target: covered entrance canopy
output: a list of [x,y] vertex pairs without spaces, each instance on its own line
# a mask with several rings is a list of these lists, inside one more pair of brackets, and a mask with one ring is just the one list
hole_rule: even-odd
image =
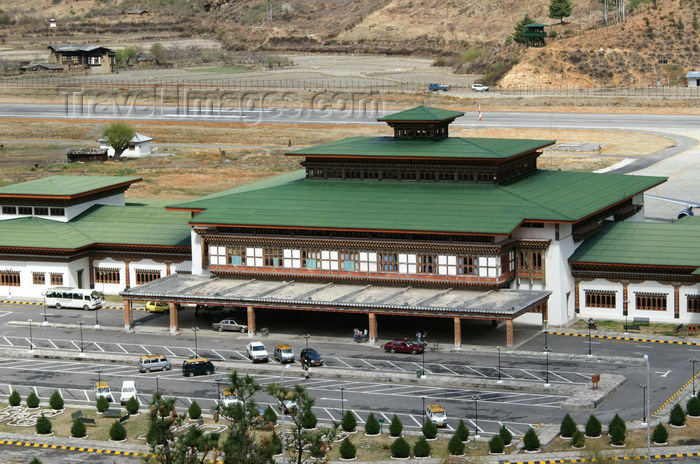
[[356,284],[312,281],[260,279],[174,274],[122,292],[125,314],[125,328],[130,329],[133,322],[131,302],[136,301],[162,301],[170,304],[170,332],[178,332],[177,308],[179,304],[194,304],[228,306],[243,306],[247,308],[249,333],[252,337],[256,330],[255,321],[255,308],[263,308],[287,310],[364,313],[368,315],[371,341],[377,338],[376,315],[392,315],[453,318],[455,326],[455,347],[461,347],[460,319],[504,320],[507,325],[507,348],[513,348],[513,320],[524,313],[531,312],[541,313],[543,320],[547,320],[547,300],[551,292],[547,291],[500,290],[478,291],[459,288],[421,288],[409,286],[385,286],[373,284]]

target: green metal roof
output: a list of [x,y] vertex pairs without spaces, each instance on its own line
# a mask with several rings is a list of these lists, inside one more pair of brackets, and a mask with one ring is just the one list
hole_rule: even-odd
[[305,179],[301,172],[284,184],[251,190],[234,192],[213,198],[195,200],[173,206],[205,210],[192,220],[191,224],[205,224],[369,230],[474,233],[507,235],[524,220],[571,222],[579,220],[665,181],[665,178],[611,174],[549,171],[539,171],[506,184],[447,183],[379,181],[350,181]]
[[191,215],[187,212],[172,212],[164,210],[165,202],[161,201],[131,202],[124,206],[95,206],[68,223],[33,217],[29,217],[0,221],[0,247],[47,248],[72,250],[96,244],[190,247],[191,228],[187,223]]
[[475,159],[506,159],[520,154],[530,152],[554,144],[553,140],[507,139],[481,138],[446,138],[438,140],[428,139],[396,139],[392,137],[351,137],[298,150],[287,154],[293,156],[355,157],[392,158]]
[[77,196],[98,190],[102,190],[119,185],[133,183],[142,179],[139,177],[115,176],[95,176],[73,175],[57,175],[6,186],[0,188],[0,197],[5,196],[63,196],[68,197]]
[[426,121],[437,122],[456,118],[464,115],[464,112],[447,110],[438,108],[422,106],[419,106],[414,108],[378,118],[377,121]]
[[[673,223],[623,222],[605,222],[602,230],[584,242],[568,260],[572,263],[587,263],[671,266],[684,267],[700,267],[700,217],[687,217]],[[700,273],[696,268],[695,274]]]

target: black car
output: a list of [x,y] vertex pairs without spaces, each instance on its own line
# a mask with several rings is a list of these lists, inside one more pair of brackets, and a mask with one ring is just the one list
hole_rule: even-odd
[[323,366],[323,360],[319,352],[314,349],[310,348],[306,348],[301,351],[299,360],[300,359],[301,364],[306,363],[310,366]]

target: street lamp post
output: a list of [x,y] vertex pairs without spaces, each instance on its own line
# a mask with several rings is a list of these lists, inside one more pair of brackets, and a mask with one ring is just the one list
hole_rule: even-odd
[[425,404],[426,396],[422,396],[422,421],[424,425],[425,423]]
[[501,363],[501,346],[497,346],[498,356],[498,383],[500,383],[502,382]]
[[592,357],[591,338],[591,327],[592,325],[590,320],[589,319],[588,326],[588,357]]
[[84,323],[82,320],[78,321],[78,322],[80,329],[80,349],[81,353],[84,353],[83,334],[83,327]]
[[43,305],[44,321],[43,325],[48,325],[47,315],[46,306],[46,295],[47,294],[43,293]]
[[341,393],[341,417],[345,416],[344,415],[344,392],[346,389],[346,387],[345,386],[341,386],[339,389]]
[[623,305],[624,305],[625,323],[624,330],[624,334],[627,335],[629,334],[628,327],[628,300],[624,300]]
[[689,360],[692,365],[692,393],[694,397],[696,393],[695,388],[695,365],[698,361],[698,359],[697,358],[693,358]]
[[475,432],[474,436],[476,438],[474,439],[479,438],[478,417],[478,402],[480,399],[480,395],[476,395],[471,398],[474,400],[475,414]]
[[217,397],[220,398],[221,398],[220,382],[223,380],[221,377],[216,377],[215,380],[217,384]]
[[545,382],[545,386],[549,386],[550,385],[549,380],[549,373],[548,369],[549,359],[549,354],[551,351],[551,349],[547,348],[545,349],[546,359],[546,370],[545,375],[546,377]]
[[548,349],[548,320],[544,319],[546,320],[543,320],[544,332],[544,351],[547,351]]
[[306,346],[307,351],[308,349],[308,339],[310,338],[310,334],[308,333],[304,334],[303,337],[305,338]]
[[159,394],[159,379],[160,375],[158,375],[160,374],[156,375],[156,394]]
[[642,403],[643,409],[643,420],[642,424],[646,424],[647,419],[646,414],[646,410],[645,406],[646,402],[646,391],[647,385],[645,384],[640,384],[639,386],[643,391],[643,405]]
[[649,407],[651,392],[650,376],[650,372],[649,357],[645,354],[643,358],[645,360],[647,369],[647,388],[649,389],[649,393],[646,397],[645,406],[645,416],[648,418],[647,423],[647,462],[650,464],[651,462],[651,437],[650,426]]
[[101,383],[101,374],[103,371],[103,369],[101,368],[97,368],[96,371],[98,375],[98,384]]
[[95,328],[99,328],[100,327],[99,325],[98,314],[99,308],[96,308],[95,311]]
[[[285,412],[286,406],[283,398],[282,403],[282,428],[281,432],[282,436],[282,443],[283,463],[286,463],[286,456],[287,458],[286,449],[286,440],[285,417],[286,413]],[[281,391],[284,392],[284,376],[286,372],[290,368],[290,364],[287,364],[283,370],[281,374]]]
[[422,363],[421,374],[421,378],[425,376],[425,346],[423,346],[422,349]]
[[29,327],[29,335],[30,347],[30,351],[33,351],[34,349],[33,345],[32,328],[32,319],[28,319]]
[[192,327],[192,331],[194,332],[195,352],[195,356],[198,357],[197,335],[197,333],[199,330],[199,328],[195,326],[196,327]]

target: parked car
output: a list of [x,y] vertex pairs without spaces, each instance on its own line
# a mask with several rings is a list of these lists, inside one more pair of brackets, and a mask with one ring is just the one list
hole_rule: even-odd
[[388,352],[395,353],[397,352],[402,353],[421,354],[424,350],[424,346],[413,342],[410,342],[406,339],[395,339],[395,340],[388,342],[384,345],[384,350]]
[[485,92],[489,90],[489,87],[483,84],[475,83],[476,84],[472,84],[471,89],[474,91],[481,92]]
[[219,397],[219,401],[221,405],[225,407],[232,406],[238,403],[243,403],[239,398],[235,392],[233,392],[228,388],[222,388]]
[[303,365],[305,363],[311,366],[323,366],[323,361],[322,357],[319,352],[314,349],[310,348],[306,348],[301,350],[300,357],[300,361]]
[[125,380],[122,384],[121,392],[120,397],[120,404],[125,405],[129,399],[133,397],[136,398],[137,392],[135,386],[135,381],[129,380]]
[[450,85],[444,84],[430,83],[429,86],[429,90],[432,91],[449,91],[450,89]]
[[268,362],[269,358],[266,348],[263,343],[256,341],[252,341],[247,346],[247,353],[249,358],[254,362]]
[[447,425],[447,416],[445,411],[440,405],[436,404],[431,404],[426,407],[426,414],[429,419],[438,427],[443,427]]
[[247,332],[247,325],[239,324],[233,319],[224,319],[217,323],[212,324],[212,328],[220,332],[227,331],[237,331],[243,333]]
[[295,360],[295,356],[293,350],[289,345],[285,344],[276,344],[273,350],[273,355],[276,360],[281,363],[293,363]]
[[152,355],[150,356],[144,356],[140,357],[139,362],[139,370],[142,374],[143,372],[150,373],[151,371],[162,370],[168,371],[172,368],[170,361],[163,355]]
[[187,359],[183,361],[182,370],[183,376],[187,376],[191,377],[195,375],[204,375],[202,374],[210,375],[215,373],[215,368],[212,362],[206,358],[194,358],[192,359]]
[[169,313],[170,308],[167,303],[150,301],[146,303],[146,310],[150,313]]
[[95,382],[94,391],[96,401],[99,397],[105,397],[110,403],[115,401],[110,388],[107,382]]

